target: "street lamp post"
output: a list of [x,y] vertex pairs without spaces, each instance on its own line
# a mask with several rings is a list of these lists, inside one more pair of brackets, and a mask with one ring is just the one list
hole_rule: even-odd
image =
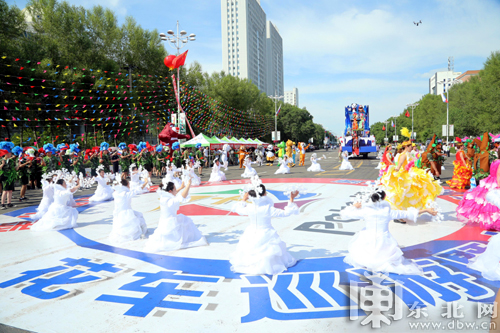
[[412,104],[407,104],[407,107],[411,107],[412,109],[412,124],[411,141],[413,142],[414,125],[414,119],[413,115],[414,111],[414,108],[420,104],[417,102],[416,102]]
[[388,139],[387,135],[388,125],[388,121],[385,121],[385,133],[386,131],[385,135],[385,139],[389,140]]
[[[453,84],[457,83],[458,80],[454,79],[450,80],[448,77],[448,80],[444,79],[443,81],[439,81],[438,83],[443,83],[444,86],[443,86],[446,91],[446,95],[447,113],[446,134],[446,143],[449,144],[449,89]],[[446,86],[446,82],[449,82],[449,87]]]
[[275,95],[273,96],[268,96],[269,98],[274,99],[275,105],[275,141],[278,141],[277,134],[277,102],[278,100],[283,98],[285,96],[278,96],[277,92],[275,90]]
[[[179,21],[177,21],[177,33],[171,30],[167,31],[167,34],[163,33],[159,34],[162,41],[170,42],[168,44],[178,51],[176,52],[177,57],[180,53],[180,50],[190,41],[196,41],[196,35],[192,33],[188,36],[186,31],[182,30],[179,33]],[[180,101],[180,79],[179,77],[180,69],[178,66],[177,71],[177,94],[176,98]],[[177,127],[181,128],[180,119],[180,104],[178,104],[177,117]]]

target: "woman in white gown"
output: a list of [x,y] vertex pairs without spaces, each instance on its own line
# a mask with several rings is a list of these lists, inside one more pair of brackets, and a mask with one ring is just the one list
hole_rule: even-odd
[[289,162],[287,154],[282,157],[279,162],[280,163],[280,167],[276,170],[275,174],[289,174],[290,172]]
[[73,194],[80,186],[78,185],[68,190],[65,180],[59,178],[54,186],[54,201],[50,206],[45,214],[35,223],[31,226],[31,230],[36,231],[60,230],[73,228],[77,226],[78,210],[69,205],[73,196]]
[[177,189],[178,189],[182,186],[182,182],[180,178],[176,176],[176,173],[180,171],[173,163],[170,163],[167,159],[167,165],[166,174],[165,178],[170,182],[174,183]]
[[[186,162],[186,166],[183,172],[183,174],[185,173],[187,177],[191,179],[191,185],[194,186],[198,186],[201,184],[201,180],[199,176],[195,174],[195,170],[201,165],[198,161],[194,164],[192,160],[187,160]],[[175,184],[177,189],[181,187],[176,184]]]
[[89,198],[89,202],[99,202],[111,200],[113,199],[113,195],[114,189],[109,185],[110,181],[107,177],[105,177],[104,167],[101,164],[98,168],[98,176],[94,178],[97,181],[98,185],[96,189],[95,194]]
[[184,182],[178,191],[173,183],[163,179],[162,181],[163,185],[159,187],[157,192],[160,197],[160,219],[157,228],[147,241],[145,248],[145,252],[151,252],[172,251],[184,248],[209,245],[205,238],[194,224],[192,219],[182,214],[177,213],[181,203],[185,203],[190,200],[189,191],[191,184],[189,179],[186,185]]
[[342,163],[340,167],[339,166],[339,170],[352,170],[354,169],[350,162],[347,160],[351,157],[349,156],[347,151],[344,151],[341,156],[342,156]]
[[54,201],[54,187],[55,185],[52,180],[52,177],[47,177],[46,179],[42,179],[41,183],[42,183],[43,196],[41,201],[39,205],[36,209],[37,213],[31,216],[31,220],[35,221],[41,219],[48,210],[50,206]]
[[243,178],[250,178],[257,175],[257,171],[250,165],[257,162],[252,162],[250,157],[247,155],[245,158],[243,165],[245,167],[245,171],[244,172],[241,176]]
[[220,171],[221,166],[219,161],[216,157],[212,170],[211,175],[208,182],[218,182],[226,180],[225,174],[221,169]]
[[364,219],[366,222],[366,227],[356,234],[349,244],[348,249],[349,252],[343,261],[348,264],[357,268],[361,268],[376,272],[393,273],[407,275],[419,275],[423,272],[421,268],[413,262],[404,258],[403,253],[399,247],[397,242],[389,231],[388,226],[390,221],[396,219],[406,219],[415,222],[419,214],[428,213],[434,216],[438,213],[432,209],[418,210],[414,208],[409,208],[405,211],[397,210],[392,210],[390,204],[384,200],[386,195],[383,190],[378,190],[368,196],[369,200],[364,203],[358,202],[340,211],[342,219]]
[[[114,199],[113,222],[112,230],[109,236],[110,241],[114,243],[121,243],[138,239],[147,233],[147,227],[143,214],[132,209],[131,205],[132,197],[142,192],[141,190],[136,188],[131,188],[130,182],[122,177],[120,184],[116,186],[113,195]],[[142,187],[148,185],[145,181]]]
[[316,153],[313,153],[310,159],[311,163],[312,163],[310,167],[307,170],[307,171],[312,172],[321,172],[326,170],[321,169],[321,165],[316,161],[318,161],[324,158],[317,158],[317,157]]
[[[468,267],[475,270],[480,271],[483,277],[489,280],[495,281],[500,280],[500,232],[494,236],[490,238],[489,242],[485,251],[481,254],[475,258],[469,261]],[[500,190],[490,190],[486,195],[486,199],[490,204],[495,205],[500,208]]]
[[[244,194],[243,200],[234,206],[232,210],[241,215],[250,216],[250,224],[246,229],[240,239],[235,252],[230,256],[231,270],[238,273],[257,275],[262,274],[274,275],[281,273],[296,264],[296,259],[286,250],[286,245],[281,239],[271,223],[271,218],[287,217],[293,214],[298,214],[299,210],[297,206],[293,201],[298,194],[297,190],[291,193],[290,200],[284,210],[274,208],[274,203],[272,199],[268,197],[264,185],[258,184],[251,190]],[[253,204],[245,205],[248,198]]]
[[143,186],[145,182],[141,181],[140,178],[141,174],[135,164],[131,164],[133,165],[130,165],[130,189],[135,190],[136,190],[137,194],[148,193],[149,191],[149,187],[146,183],[146,186]]

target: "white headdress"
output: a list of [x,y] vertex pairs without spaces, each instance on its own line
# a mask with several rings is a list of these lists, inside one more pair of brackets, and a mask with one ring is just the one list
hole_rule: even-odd
[[134,163],[133,163],[129,166],[129,170],[132,171],[135,166],[136,168],[136,164]]
[[105,169],[104,168],[104,167],[101,163],[96,169],[97,174],[99,174],[100,171]]
[[243,195],[243,193],[249,192],[250,190],[254,190],[256,194],[257,198],[260,198],[264,191],[264,189],[262,186],[262,182],[257,174],[254,176],[250,178],[250,183],[248,183],[244,186],[243,191],[240,191],[240,194]]

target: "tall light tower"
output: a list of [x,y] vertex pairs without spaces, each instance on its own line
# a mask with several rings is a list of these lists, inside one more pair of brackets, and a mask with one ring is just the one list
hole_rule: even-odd
[[413,117],[414,112],[414,108],[420,104],[417,102],[416,102],[412,104],[407,104],[407,107],[411,107],[412,111],[412,125],[411,140],[413,143],[414,129],[414,115]]
[[[180,53],[180,50],[190,41],[196,41],[196,35],[192,33],[188,36],[186,31],[182,30],[179,33],[179,22],[178,20],[176,25],[177,31],[176,33],[171,30],[167,31],[167,34],[161,32],[159,35],[162,41],[168,42],[170,46],[176,49],[176,53],[177,57]],[[177,94],[176,98],[180,101],[180,68],[177,68]],[[177,117],[177,125],[180,129],[180,104],[178,104]]]
[[268,96],[269,98],[274,99],[275,105],[275,141],[278,141],[277,132],[277,101],[284,98],[284,96],[279,96],[275,90],[275,95],[273,96]]

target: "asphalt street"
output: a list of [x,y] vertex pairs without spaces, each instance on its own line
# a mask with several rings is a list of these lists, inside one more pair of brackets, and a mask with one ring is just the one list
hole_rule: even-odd
[[[276,162],[271,166],[265,166],[259,167],[255,164],[251,165],[257,170],[259,177],[264,178],[337,178],[363,180],[374,180],[378,178],[379,170],[375,169],[380,161],[376,158],[376,154],[370,154],[369,158],[363,159],[362,157],[349,159],[355,170],[338,170],[341,164],[341,160],[338,156],[338,150],[327,150],[323,149],[315,151],[318,157],[327,156],[319,162],[324,171],[318,173],[308,172],[307,169],[311,164],[309,160],[312,152],[306,153],[305,166],[296,166],[291,168],[291,174],[281,175],[274,174],[278,167]],[[21,202],[18,200],[20,187],[18,185],[13,193],[15,207],[0,211],[3,214],[17,209],[34,205],[38,205],[42,197],[42,190],[29,190],[25,193],[28,200]],[[453,174],[453,168],[452,161],[456,158],[452,154],[445,162],[445,168],[441,178],[442,182],[450,180]],[[225,172],[227,180],[241,179],[241,175],[244,171],[237,166],[229,166],[228,171]],[[97,182],[91,189],[80,190],[75,193],[75,197],[84,195],[93,194],[97,186]],[[210,177],[211,168],[204,168],[201,179],[206,182]],[[161,184],[161,178],[157,177],[153,177],[152,181],[154,185]]]

